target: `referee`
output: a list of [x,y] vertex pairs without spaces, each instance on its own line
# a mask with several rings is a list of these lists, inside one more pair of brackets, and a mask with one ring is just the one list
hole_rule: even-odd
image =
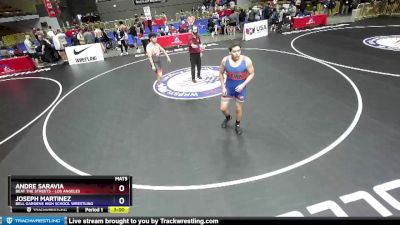
[[196,83],[195,74],[195,68],[197,65],[197,77],[198,79],[202,79],[200,72],[201,72],[201,60],[203,47],[201,43],[200,37],[198,33],[198,27],[194,25],[192,30],[192,34],[189,39],[189,50],[190,56],[191,70],[191,74],[193,83]]

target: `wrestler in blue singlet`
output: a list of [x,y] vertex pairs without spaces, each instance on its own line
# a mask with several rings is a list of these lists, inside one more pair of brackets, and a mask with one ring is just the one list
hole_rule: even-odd
[[242,102],[245,100],[246,96],[246,87],[240,92],[236,92],[235,89],[238,85],[242,84],[246,79],[248,75],[246,63],[244,56],[242,60],[238,67],[235,67],[231,66],[229,58],[226,61],[225,65],[225,69],[227,76],[226,82],[225,84],[227,91],[227,95],[223,97],[226,98],[231,98],[235,97],[238,101]]

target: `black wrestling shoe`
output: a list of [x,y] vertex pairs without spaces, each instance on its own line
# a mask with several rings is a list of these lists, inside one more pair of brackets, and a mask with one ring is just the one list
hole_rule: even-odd
[[198,79],[202,79],[202,78],[199,74],[197,77]]
[[231,119],[231,117],[228,118],[230,119],[226,118],[225,118],[221,125],[221,128],[226,128],[228,123]]
[[241,127],[236,125],[235,128],[236,133],[239,135],[241,135],[243,131]]
[[196,83],[196,80],[194,79],[191,80],[193,81],[191,82]]

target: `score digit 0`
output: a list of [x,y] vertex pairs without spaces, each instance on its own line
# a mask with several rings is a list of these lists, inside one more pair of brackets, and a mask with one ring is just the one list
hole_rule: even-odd
[[125,198],[121,197],[119,199],[119,204],[122,205],[125,203]]
[[120,192],[124,192],[125,190],[125,186],[123,185],[119,185],[118,191],[119,189]]

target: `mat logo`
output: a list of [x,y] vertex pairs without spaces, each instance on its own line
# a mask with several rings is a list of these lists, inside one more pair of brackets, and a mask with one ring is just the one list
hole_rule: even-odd
[[201,69],[201,73],[202,79],[196,79],[196,83],[192,83],[191,72],[191,68],[185,68],[170,72],[164,75],[162,81],[162,85],[157,85],[157,82],[154,83],[153,88],[155,92],[161,96],[172,99],[187,100],[192,100],[203,99],[212,97],[217,96],[221,94],[222,90],[219,78],[219,66],[203,66]]
[[8,216],[6,220],[7,224],[12,224],[13,220],[13,218],[9,217]]
[[387,50],[396,51],[400,51],[400,35],[391,35],[389,36],[380,36],[370,37],[363,40],[363,43],[368,46],[380,49]]
[[[366,191],[362,190],[356,191],[352,193],[340,196],[339,198],[344,204],[348,204],[360,201],[368,205],[377,212],[380,216],[384,217],[388,217],[393,215],[391,210],[400,211],[400,202],[392,195],[388,192],[400,188],[400,178],[392,181],[377,185],[372,188],[376,195],[380,197],[380,200],[384,200],[392,208],[388,208],[379,201],[373,195]],[[339,201],[336,202],[332,200],[327,200],[322,202],[308,206],[306,208],[308,212],[312,215],[323,212],[329,211],[337,217],[349,217],[349,214],[345,212],[341,206]],[[303,213],[299,211],[292,211],[279,215],[276,217],[304,217]],[[349,209],[349,206],[345,207]]]

